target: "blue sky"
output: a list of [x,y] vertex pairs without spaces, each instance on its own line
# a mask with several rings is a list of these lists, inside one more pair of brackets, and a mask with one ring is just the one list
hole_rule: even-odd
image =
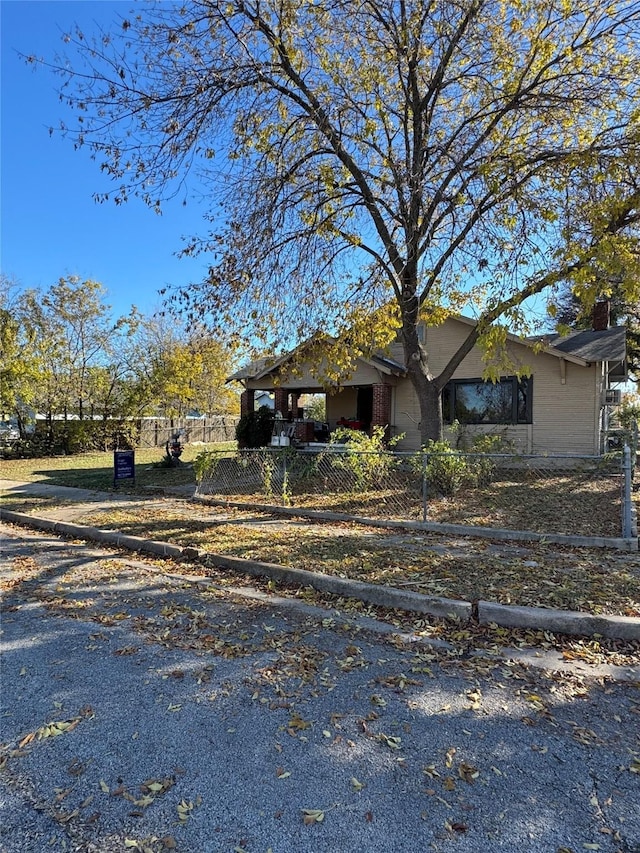
[[63,276],[74,275],[101,282],[107,290],[106,302],[112,306],[114,315],[126,314],[134,303],[144,314],[151,314],[162,303],[157,291],[166,285],[184,285],[203,278],[207,268],[207,258],[179,259],[174,255],[182,246],[181,236],[206,233],[202,207],[192,200],[185,208],[180,201],[169,205],[160,217],[135,198],[122,206],[94,203],[92,193],[109,189],[112,185],[85,151],[74,151],[72,143],[55,134],[50,137],[49,128],[72,116],[58,98],[56,77],[45,69],[27,66],[17,53],[33,54],[50,59],[63,49],[62,35],[76,21],[87,34],[94,28],[94,21],[104,25],[127,13],[133,4],[126,0],[0,0],[1,50],[1,193],[0,269],[4,274],[17,280],[22,287],[48,287]]

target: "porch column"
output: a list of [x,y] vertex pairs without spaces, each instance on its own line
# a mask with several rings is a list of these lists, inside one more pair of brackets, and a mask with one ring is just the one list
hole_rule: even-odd
[[240,400],[240,410],[241,416],[247,415],[255,410],[255,389],[247,389],[241,393]]
[[291,407],[292,417],[297,420],[298,416],[299,400],[300,394],[296,392],[291,392]]
[[384,384],[374,384],[373,389],[372,416],[371,427],[380,426],[385,427],[385,438],[389,438],[389,430],[391,415],[391,386]]
[[276,413],[280,412],[283,418],[287,420],[289,409],[289,393],[286,389],[280,388],[276,388],[274,391],[274,409]]

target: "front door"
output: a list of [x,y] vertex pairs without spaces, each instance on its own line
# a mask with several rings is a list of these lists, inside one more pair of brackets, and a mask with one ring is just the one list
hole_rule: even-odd
[[366,430],[370,429],[373,412],[373,388],[370,386],[357,388],[356,419],[361,422]]

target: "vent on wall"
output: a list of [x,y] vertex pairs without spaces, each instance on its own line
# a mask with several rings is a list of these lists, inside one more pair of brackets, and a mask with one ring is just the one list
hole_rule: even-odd
[[616,406],[620,405],[622,400],[622,392],[618,389],[609,389],[605,391],[605,405]]

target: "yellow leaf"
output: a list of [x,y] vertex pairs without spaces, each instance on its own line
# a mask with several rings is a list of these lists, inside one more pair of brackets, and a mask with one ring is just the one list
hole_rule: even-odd
[[351,783],[355,791],[360,791],[363,789],[365,785],[359,781],[356,777],[352,777],[351,779]]
[[310,825],[316,823],[322,822],[324,818],[324,813],[322,810],[310,809],[303,809],[303,821],[306,825]]
[[152,782],[146,786],[151,792],[156,793],[160,792],[163,788],[162,784],[158,782]]
[[101,779],[99,783],[101,790],[105,793],[109,793],[110,791],[109,787],[104,780]]
[[437,771],[434,764],[427,766],[423,767],[423,773],[431,778],[437,777],[440,775]]
[[186,822],[190,815],[190,813],[193,809],[193,803],[191,802],[187,803],[183,798],[177,806],[178,816],[181,821]]
[[390,749],[401,749],[401,738],[393,736],[388,736],[382,733],[378,737],[378,739],[385,743]]
[[128,839],[125,838],[125,842],[124,843],[126,848],[134,848],[139,850],[140,849],[139,844],[136,840]]

